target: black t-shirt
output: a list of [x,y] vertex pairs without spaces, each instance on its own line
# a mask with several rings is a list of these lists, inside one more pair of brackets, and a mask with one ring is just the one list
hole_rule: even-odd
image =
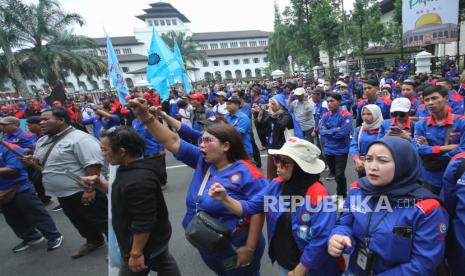
[[283,212],[277,222],[275,232],[272,239],[271,244],[271,249],[274,256],[279,265],[289,270],[293,270],[300,262],[301,253],[294,239],[292,232],[291,220],[291,216],[290,212]]

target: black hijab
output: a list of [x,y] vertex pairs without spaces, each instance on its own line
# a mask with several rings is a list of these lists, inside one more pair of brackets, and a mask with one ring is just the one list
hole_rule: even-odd
[[308,188],[316,182],[319,181],[319,174],[310,174],[303,171],[297,163],[293,161],[294,165],[292,174],[291,178],[283,183],[281,187],[282,195],[297,195],[304,196],[306,193]]
[[401,200],[420,200],[430,198],[439,199],[438,197],[425,188],[421,186],[420,177],[420,158],[414,146],[407,140],[402,138],[390,136],[385,136],[384,138],[372,142],[368,147],[367,152],[373,144],[383,144],[389,149],[393,157],[395,164],[395,170],[394,177],[391,184],[381,187],[373,186],[369,181],[367,177],[364,177],[359,180],[359,185],[364,194],[374,196],[387,195],[390,201]]

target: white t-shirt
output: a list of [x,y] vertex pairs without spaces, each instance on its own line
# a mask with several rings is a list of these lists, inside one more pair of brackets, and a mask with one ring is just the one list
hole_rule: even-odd
[[191,113],[189,109],[190,108],[182,109],[183,108],[179,109],[178,113],[181,117],[181,123],[188,125],[190,127],[192,127],[192,124],[190,120],[191,116]]

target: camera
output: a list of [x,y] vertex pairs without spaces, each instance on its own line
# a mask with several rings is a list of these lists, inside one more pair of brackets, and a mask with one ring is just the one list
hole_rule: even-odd
[[267,110],[268,108],[268,104],[260,104],[260,108],[264,110]]

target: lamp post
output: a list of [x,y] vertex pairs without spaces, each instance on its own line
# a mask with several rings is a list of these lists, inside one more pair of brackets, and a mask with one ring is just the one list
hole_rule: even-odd
[[294,74],[293,69],[293,65],[292,60],[293,60],[291,55],[289,55],[288,58],[289,64],[289,68],[291,76]]

